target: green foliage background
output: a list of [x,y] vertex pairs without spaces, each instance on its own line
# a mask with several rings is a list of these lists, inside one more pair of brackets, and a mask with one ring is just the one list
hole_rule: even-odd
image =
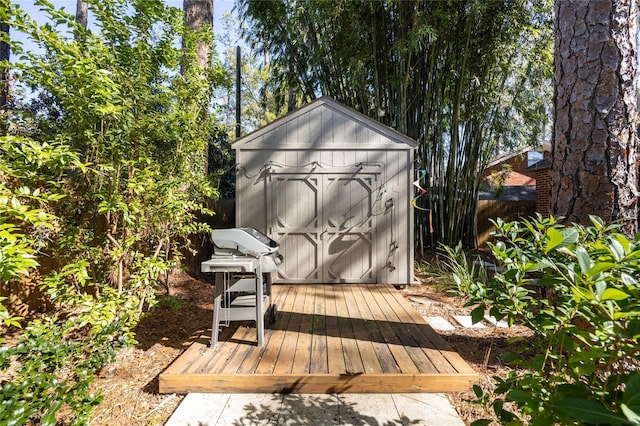
[[[12,43],[12,54],[17,58],[11,108],[2,117],[9,132],[0,139],[0,285],[17,284],[31,271],[40,270],[42,288],[52,312],[32,321],[11,316],[0,304],[0,315],[5,327],[27,324],[18,342],[3,345],[0,354],[0,423],[23,424],[31,423],[56,424],[56,415],[63,406],[71,409],[75,424],[85,424],[100,396],[88,392],[94,373],[113,358],[117,347],[135,342],[132,331],[144,310],[153,305],[160,274],[179,265],[183,253],[190,248],[188,236],[208,229],[196,219],[209,212],[203,205],[216,195],[214,176],[207,173],[207,147],[219,134],[211,108],[211,91],[228,80],[222,68],[214,59],[209,68],[199,68],[194,48],[201,39],[212,43],[211,29],[195,33],[184,27],[182,11],[155,0],[112,0],[88,2],[97,29],[88,31],[77,25],[72,17],[43,0],[37,2],[50,22],[39,26],[16,5],[3,1],[0,20],[28,35],[44,52],[40,54],[22,51],[19,44]],[[48,258],[46,269],[39,265],[44,255]]]
[[[640,424],[640,234],[631,240],[618,231],[618,225],[606,225],[598,217],[591,217],[592,226],[573,225],[565,227],[558,218],[538,218],[508,223],[498,220],[495,224],[497,242],[490,247],[497,266],[495,274],[472,273],[452,248],[447,250],[459,292],[469,297],[471,305],[477,305],[472,314],[477,322],[487,313],[527,327],[534,332],[534,337],[523,344],[519,352],[508,354],[504,360],[518,367],[505,378],[496,377],[497,385],[495,395],[486,395],[477,387],[478,400],[493,407],[498,419],[505,424],[547,425],[552,424]],[[519,410],[516,414],[503,408],[506,401],[515,403]],[[488,420],[475,423],[487,424]]]

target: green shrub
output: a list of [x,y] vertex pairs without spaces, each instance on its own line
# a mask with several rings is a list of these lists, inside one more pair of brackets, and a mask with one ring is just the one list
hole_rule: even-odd
[[[85,424],[101,396],[89,394],[89,385],[100,368],[112,360],[117,348],[136,342],[132,331],[143,311],[154,304],[159,276],[179,263],[182,252],[192,249],[189,236],[207,229],[200,216],[210,213],[204,206],[206,200],[216,196],[215,183],[205,172],[207,146],[217,132],[210,103],[212,89],[224,81],[224,72],[213,60],[209,68],[198,67],[194,49],[201,41],[212,43],[212,32],[186,29],[181,9],[166,6],[161,0],[87,0],[96,26],[85,30],[74,22],[74,16],[56,8],[48,0],[36,0],[48,23],[41,26],[11,1],[0,9],[0,19],[38,44],[39,52],[25,52],[19,43],[11,41],[12,54],[21,59],[13,64],[12,104],[3,115],[10,133],[0,138],[0,285],[20,284],[25,276],[35,270],[43,277],[40,283],[50,311],[29,322],[11,315],[0,299],[0,327],[24,325],[24,333],[17,342],[0,342],[0,424],[56,424],[62,410],[74,424]],[[40,256],[50,257],[46,271],[39,268]],[[20,99],[20,90],[30,93],[29,99]]]
[[[562,424],[640,424],[640,245],[640,236],[630,239],[618,232],[615,225],[606,226],[598,217],[591,217],[592,226],[575,225],[568,227],[562,226],[555,218],[538,218],[517,222],[495,221],[497,242],[490,247],[499,270],[489,279],[467,281],[461,276],[460,291],[466,294],[475,306],[473,318],[481,319],[487,311],[498,319],[506,318],[510,324],[516,323],[530,328],[535,334],[519,352],[507,355],[504,360],[522,368],[511,372],[506,379],[497,378],[496,396],[491,403],[499,419],[510,424],[530,423],[535,425]],[[510,413],[503,408],[505,401],[513,401],[520,413]],[[480,389],[475,388],[479,400],[487,399]]]
[[464,251],[461,242],[452,248],[443,244],[438,250],[444,254],[444,260],[442,263],[442,268],[445,272],[446,276],[451,278],[456,288],[449,288],[448,291],[464,297],[479,290],[478,286],[487,281],[487,271],[481,258],[478,256],[474,259],[470,259]]
[[[19,368],[12,375],[11,380],[4,381],[0,387],[0,424],[30,424],[35,422],[45,425],[58,425],[56,415],[62,407],[67,407],[72,413],[72,424],[82,425],[87,424],[92,410],[101,400],[100,393],[91,394],[89,386],[99,368],[113,360],[118,343],[118,338],[114,343],[114,337],[123,328],[121,324],[113,323],[108,327],[101,328],[98,333],[92,333],[73,320],[59,321],[55,317],[31,322],[16,345],[1,347],[0,352],[0,369],[8,369],[11,363],[19,364]],[[126,343],[126,339],[120,339],[120,345]]]

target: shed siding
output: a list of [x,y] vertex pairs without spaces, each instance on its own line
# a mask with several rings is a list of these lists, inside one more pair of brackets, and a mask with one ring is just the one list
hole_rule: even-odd
[[[285,257],[287,272],[295,276],[308,276],[311,283],[327,278],[327,272],[315,271],[319,266],[311,246],[330,235],[328,244],[345,242],[350,248],[343,256],[325,252],[325,268],[334,267],[355,279],[360,275],[363,282],[406,284],[413,281],[413,212],[410,203],[413,191],[411,182],[415,144],[409,139],[329,100],[319,100],[239,140],[234,146],[238,163],[237,186],[237,226],[253,226],[269,234],[284,223],[292,229],[286,238]],[[313,231],[316,207],[325,221],[333,222],[356,223],[355,234],[343,226],[344,237],[337,241],[331,231],[323,237],[321,230]],[[309,238],[293,231],[309,227]],[[366,265],[374,259],[373,271]],[[372,232],[367,231],[367,224],[373,224]],[[282,206],[273,206],[276,197]],[[316,202],[324,202],[328,205],[314,206]],[[366,220],[365,213],[372,219]],[[284,191],[274,195],[277,190]]]

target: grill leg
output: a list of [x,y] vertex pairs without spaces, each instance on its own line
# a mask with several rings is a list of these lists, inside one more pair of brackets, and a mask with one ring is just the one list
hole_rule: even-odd
[[214,350],[217,346],[219,334],[219,317],[221,305],[221,296],[216,296],[214,300],[214,308],[212,328],[212,334],[210,346]]
[[262,274],[259,267],[255,272],[256,286],[256,322],[258,346],[261,347],[263,346],[264,338],[264,331],[263,290],[263,279]]

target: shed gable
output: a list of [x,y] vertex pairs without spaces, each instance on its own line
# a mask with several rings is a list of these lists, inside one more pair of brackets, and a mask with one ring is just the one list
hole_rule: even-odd
[[311,103],[236,141],[232,146],[236,149],[295,149],[299,148],[308,149],[324,149],[351,148],[362,149],[364,144],[376,149],[413,149],[417,146],[413,140],[371,119],[328,98],[324,97],[316,100]]

